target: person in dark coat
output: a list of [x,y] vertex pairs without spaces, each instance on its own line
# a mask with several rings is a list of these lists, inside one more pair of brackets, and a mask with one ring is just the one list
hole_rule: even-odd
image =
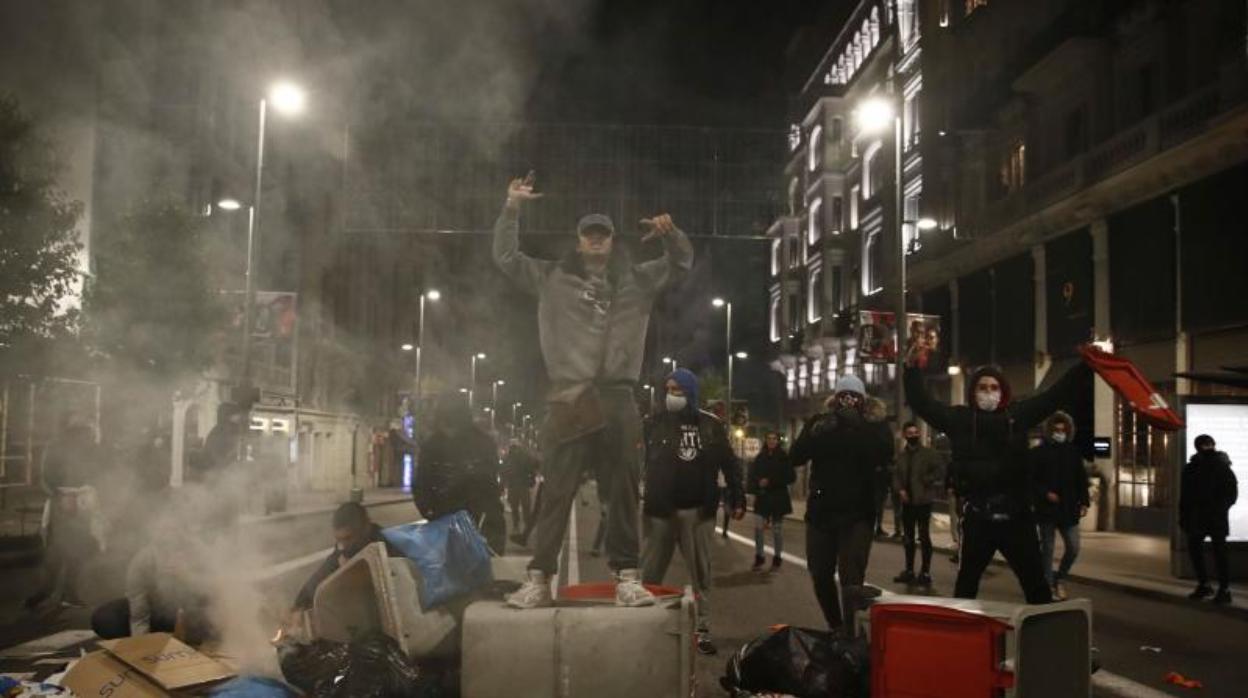
[[413,499],[417,507],[425,517],[432,520],[460,510],[467,511],[493,551],[502,555],[506,540],[506,526],[501,496],[499,459],[494,441],[473,422],[466,400],[460,394],[450,394],[440,399],[435,410],[434,431],[420,447],[420,459],[412,489]]
[[878,408],[871,404],[862,381],[857,376],[847,375],[838,379],[833,397],[828,401],[829,411],[814,416],[806,422],[792,448],[791,461],[796,468],[811,463],[810,484],[806,514],[808,567],[815,593],[829,628],[836,629],[847,623],[852,627],[852,616],[866,598],[867,591],[863,586],[869,557],[875,514],[875,474],[880,466],[891,461],[894,451],[894,439]]
[[48,498],[48,529],[41,585],[36,592],[25,600],[25,608],[33,610],[47,603],[68,607],[81,607],[83,603],[79,595],[78,582],[84,561],[100,550],[91,532],[91,513],[86,505],[94,499],[94,483],[98,482],[102,454],[92,427],[72,417],[51,441],[43,453],[41,485]]
[[764,446],[749,467],[746,491],[754,496],[755,528],[755,555],[753,571],[761,570],[765,562],[764,549],[765,529],[772,528],[774,555],[772,563],[772,570],[781,567],[783,547],[783,522],[786,516],[792,512],[792,504],[788,487],[795,479],[795,474],[787,453],[780,445],[780,438],[778,432],[770,431],[766,433]]
[[1229,534],[1229,511],[1238,498],[1237,479],[1231,468],[1231,461],[1226,453],[1217,450],[1215,440],[1205,433],[1195,439],[1196,452],[1182,470],[1180,494],[1179,523],[1186,535],[1189,554],[1199,585],[1188,597],[1194,599],[1203,599],[1214,593],[1210,587],[1204,557],[1204,539],[1210,538],[1219,586],[1212,600],[1217,604],[1228,604],[1232,601],[1229,589],[1229,562],[1226,539]]
[[[895,463],[893,488],[901,501],[904,535],[905,568],[893,582],[929,587],[932,583],[930,572],[933,547],[930,532],[930,524],[933,502],[940,497],[945,479],[945,466],[943,457],[935,450],[922,444],[920,427],[912,421],[903,425],[902,434],[905,444]],[[914,572],[914,559],[917,547],[921,552],[921,569],[917,578]]]
[[516,438],[511,443],[504,459],[503,470],[503,482],[507,490],[507,499],[510,506],[513,534],[518,534],[523,531],[532,518],[532,489],[536,482],[536,461]]
[[665,410],[655,417],[647,430],[644,514],[649,528],[642,556],[642,581],[646,584],[662,584],[674,550],[679,548],[697,597],[697,649],[704,654],[714,654],[716,650],[709,633],[709,595],[711,582],[710,541],[720,500],[718,477],[721,473],[727,483],[728,505],[735,519],[744,517],[744,499],[737,460],[729,442],[726,424],[711,413],[698,409],[698,384],[693,372],[678,368],[666,380]]
[[[1046,421],[1043,443],[1029,452],[1035,494],[1034,509],[1040,535],[1042,564],[1054,597],[1060,600],[1067,597],[1062,581],[1068,574],[1078,555],[1080,544],[1079,523],[1090,507],[1089,490],[1090,484],[1083,458],[1077,447],[1072,443],[1075,431],[1073,419],[1066,412],[1058,411]],[[1055,538],[1059,533],[1063,542],[1063,554],[1056,574],[1053,569],[1053,557],[1055,550]]]
[[989,366],[973,372],[967,384],[967,405],[953,406],[935,401],[927,391],[916,355],[909,355],[904,375],[906,398],[913,411],[935,429],[948,435],[952,446],[951,478],[958,497],[963,501],[961,561],[954,592],[957,598],[976,598],[981,578],[996,551],[1000,551],[1019,581],[1028,603],[1049,603],[1053,596],[1045,577],[1033,513],[1026,449],[1027,432],[1063,405],[1073,402],[1076,392],[1090,380],[1091,370],[1081,361],[1047,390],[1024,400],[1011,402],[1010,386],[1000,370]]

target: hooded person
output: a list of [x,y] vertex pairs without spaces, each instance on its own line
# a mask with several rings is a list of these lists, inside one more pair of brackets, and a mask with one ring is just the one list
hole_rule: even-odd
[[495,442],[474,423],[466,401],[461,394],[448,394],[439,398],[435,408],[433,433],[420,445],[419,463],[412,486],[414,504],[427,519],[434,519],[466,509],[492,549],[501,555],[505,545],[506,529],[499,479],[500,469]]
[[765,563],[764,548],[765,530],[770,529],[773,534],[773,570],[779,569],[782,563],[783,543],[783,523],[785,518],[793,509],[788,487],[796,478],[788,455],[780,444],[779,432],[768,431],[762,448],[749,467],[747,477],[747,493],[754,495],[755,531],[755,553],[753,571],[761,571]]
[[852,614],[859,609],[867,594],[864,584],[875,518],[875,481],[877,469],[891,461],[894,451],[894,439],[875,401],[867,397],[863,381],[853,374],[839,377],[825,411],[807,420],[793,446],[790,458],[795,468],[810,464],[810,485],[805,518],[807,525],[806,546],[807,564],[816,596],[829,627],[833,629],[848,624],[852,633]]
[[[1034,511],[1039,530],[1042,562],[1047,580],[1056,599],[1065,599],[1066,593],[1062,581],[1069,573],[1078,555],[1080,544],[1079,523],[1090,505],[1089,491],[1090,483],[1082,454],[1074,443],[1075,427],[1073,419],[1066,412],[1058,411],[1045,421],[1042,443],[1029,451],[1030,465],[1034,489]],[[1056,535],[1062,536],[1063,553],[1058,570],[1052,570]]]
[[706,655],[715,653],[709,627],[709,596],[711,584],[710,541],[720,498],[718,478],[721,474],[726,482],[727,505],[737,520],[744,516],[744,498],[738,463],[730,444],[726,425],[717,416],[698,408],[698,381],[693,372],[680,368],[667,377],[664,410],[654,417],[647,430],[644,513],[649,531],[642,559],[644,583],[661,585],[675,548],[680,550],[696,595],[698,650]]
[[1204,539],[1210,538],[1219,587],[1213,599],[1214,603],[1221,605],[1232,602],[1229,587],[1229,561],[1226,542],[1229,531],[1229,511],[1238,499],[1237,479],[1232,470],[1228,453],[1217,450],[1214,438],[1206,433],[1195,438],[1196,451],[1182,470],[1180,486],[1179,523],[1187,538],[1187,547],[1198,583],[1197,588],[1188,596],[1195,601],[1215,593],[1209,586],[1204,555]]
[[635,264],[623,249],[616,249],[614,222],[603,213],[584,216],[576,226],[577,248],[560,261],[536,259],[521,252],[518,237],[521,205],[542,196],[534,191],[534,173],[509,183],[506,203],[494,227],[493,258],[499,269],[521,288],[537,297],[538,335],[551,387],[547,397],[548,417],[543,429],[543,503],[537,514],[534,551],[525,582],[507,601],[516,608],[533,608],[552,604],[550,581],[555,572],[582,473],[593,469],[609,495],[605,552],[616,581],[616,604],[623,606],[646,606],[656,601],[640,582],[638,515],[642,428],[634,396],[640,375],[651,311],[660,293],[692,268],[693,250],[688,238],[665,213],[641,222],[650,231],[641,240],[659,239],[664,253],[655,259]]
[[916,354],[907,357],[904,382],[906,398],[913,411],[935,429],[948,435],[952,449],[950,481],[962,508],[961,560],[954,593],[957,598],[976,598],[982,574],[997,550],[1001,552],[1019,581],[1028,603],[1046,603],[1052,600],[1051,589],[1045,578],[1034,519],[1026,447],[1027,432],[1060,407],[1072,403],[1078,390],[1089,383],[1092,371],[1081,361],[1047,390],[1024,400],[1014,401],[1008,381],[998,367],[984,367],[974,372],[967,382],[967,405],[950,405],[936,401],[927,391]]

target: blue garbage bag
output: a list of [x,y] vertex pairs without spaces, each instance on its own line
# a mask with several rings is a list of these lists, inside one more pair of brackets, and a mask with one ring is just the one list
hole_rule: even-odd
[[299,694],[289,686],[281,681],[265,677],[255,676],[240,676],[226,683],[220,685],[210,690],[207,695],[217,698],[294,698]]
[[415,563],[421,573],[421,583],[418,591],[422,607],[427,610],[441,605],[459,596],[490,586],[493,582],[489,546],[474,525],[468,512],[462,510],[422,524],[407,524],[384,529],[383,534],[387,541]]

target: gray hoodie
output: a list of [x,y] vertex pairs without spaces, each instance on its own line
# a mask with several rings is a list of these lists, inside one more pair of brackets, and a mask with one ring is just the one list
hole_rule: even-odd
[[618,245],[613,251],[605,277],[595,278],[585,271],[579,255],[574,252],[560,261],[533,259],[519,250],[519,210],[505,206],[494,227],[493,255],[496,264],[509,278],[538,298],[538,323],[542,353],[552,385],[551,402],[572,402],[592,383],[634,383],[640,375],[651,308],[659,293],[692,268],[693,249],[686,235],[679,230],[661,238],[665,251],[662,257],[635,265]]

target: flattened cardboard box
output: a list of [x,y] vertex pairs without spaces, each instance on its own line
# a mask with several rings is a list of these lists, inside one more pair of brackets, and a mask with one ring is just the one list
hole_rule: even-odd
[[66,685],[78,695],[88,696],[107,695],[111,698],[159,696],[232,678],[236,673],[224,664],[203,654],[165,633],[154,633],[137,637],[99,642],[108,652],[98,652],[83,658],[66,676]]
[[108,698],[159,698],[170,694],[147,679],[136,669],[122,662],[107,652],[102,650],[88,654],[77,661],[65,676],[62,682],[74,695],[83,697],[96,696]]

